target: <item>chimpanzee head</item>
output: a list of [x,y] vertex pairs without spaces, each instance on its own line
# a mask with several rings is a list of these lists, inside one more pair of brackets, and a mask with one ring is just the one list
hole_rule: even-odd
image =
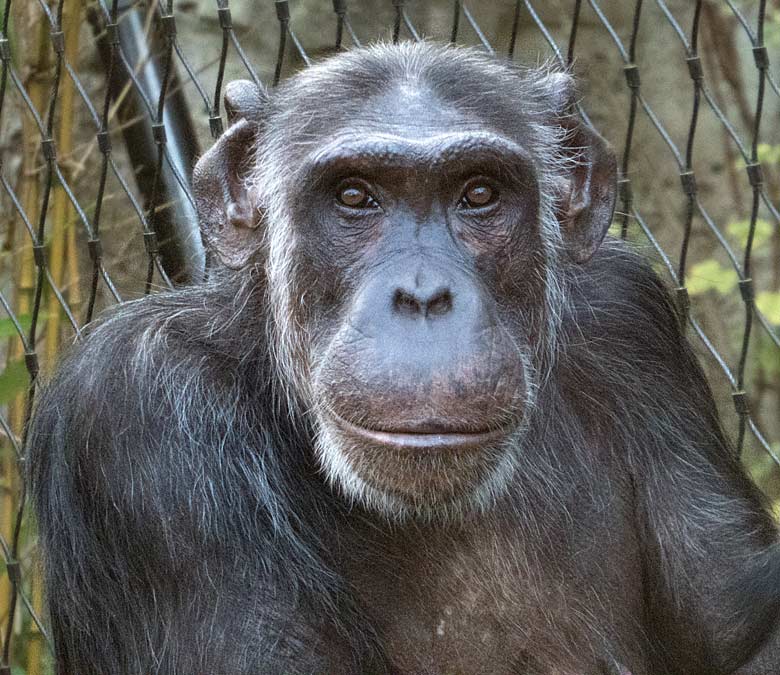
[[566,297],[565,266],[587,262],[601,242],[610,223],[615,199],[615,160],[603,141],[572,117],[573,85],[568,73],[521,69],[470,50],[422,43],[374,47],[338,55],[291,78],[270,95],[249,82],[234,82],[225,93],[230,128],[198,164],[194,181],[205,242],[226,268],[260,270],[266,291],[269,335],[278,372],[298,407],[315,423],[317,456],[325,475],[348,495],[392,515],[458,513],[490,504],[505,486],[522,454],[522,438],[541,376],[555,354],[555,338]]

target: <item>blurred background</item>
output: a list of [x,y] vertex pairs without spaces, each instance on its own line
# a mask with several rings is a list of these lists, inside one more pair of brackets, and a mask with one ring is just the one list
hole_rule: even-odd
[[780,214],[780,0],[497,0],[467,3],[449,0],[292,0],[286,3],[270,0],[0,0],[0,505],[0,543],[7,569],[0,579],[0,673],[39,675],[51,671],[42,589],[37,573],[34,519],[26,511],[22,480],[25,422],[34,399],[36,377],[46,378],[60,352],[103,307],[201,279],[207,264],[188,187],[193,163],[226,125],[220,99],[227,80],[249,77],[270,86],[310,62],[359,43],[427,38],[475,46],[528,65],[551,61],[572,68],[578,77],[583,115],[614,145],[621,160],[621,197],[612,232],[644,250],[670,285],[720,406],[724,425],[743,461],[780,515]]

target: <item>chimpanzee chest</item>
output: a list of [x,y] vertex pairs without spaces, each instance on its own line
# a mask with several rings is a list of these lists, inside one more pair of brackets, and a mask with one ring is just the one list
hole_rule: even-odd
[[638,559],[616,559],[615,551],[633,558],[637,549],[633,533],[620,522],[619,508],[599,522],[603,538],[595,537],[592,525],[586,540],[574,530],[542,546],[537,541],[531,547],[520,533],[509,533],[489,526],[463,533],[449,540],[445,535],[422,532],[403,541],[402,549],[384,548],[352,568],[353,579],[394,672],[403,675],[640,675],[655,671],[648,664],[646,638],[637,618],[641,616],[642,598],[641,564]]
[[[616,675],[622,671],[608,669],[609,663],[631,663],[630,675],[638,675],[648,672],[641,656],[642,649],[632,649],[624,640],[625,630],[612,625],[606,617],[594,615],[586,606],[587,592],[564,584],[544,590],[531,588],[526,584],[517,584],[518,593],[529,593],[521,598],[513,597],[507,584],[492,585],[495,579],[470,580],[466,589],[468,574],[439,581],[449,589],[439,593],[420,593],[415,599],[397,587],[398,596],[389,589],[382,599],[391,606],[376,606],[375,611],[380,618],[376,625],[393,673],[400,675],[463,675],[474,673],[489,675]],[[612,641],[616,635],[620,635],[620,642]]]

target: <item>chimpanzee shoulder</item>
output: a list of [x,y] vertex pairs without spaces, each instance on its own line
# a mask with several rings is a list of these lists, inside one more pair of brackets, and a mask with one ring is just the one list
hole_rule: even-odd
[[[664,638],[666,658],[673,663],[684,661],[680,648],[703,664],[706,672],[726,671],[745,660],[777,622],[779,560],[776,527],[768,514],[766,500],[742,468],[731,441],[724,433],[710,387],[689,338],[690,330],[681,317],[668,284],[661,279],[642,252],[621,241],[608,239],[586,265],[571,269],[571,301],[555,377],[568,407],[591,433],[592,442],[611,448],[632,482],[639,530],[645,530],[643,556],[647,562],[646,581],[649,593],[648,620]],[[700,559],[698,565],[722,576],[702,618],[689,615],[685,624],[659,600],[665,595],[685,604],[688,592],[670,587],[668,579],[682,573],[682,567],[676,569],[666,540],[673,517],[686,545],[692,545],[694,531],[717,528],[720,533],[710,535],[721,557],[719,561]],[[708,638],[709,630],[691,629],[697,620],[710,625],[715,635],[729,633],[735,638],[727,651]],[[724,543],[741,539],[763,553],[741,554]],[[674,624],[684,630],[669,630]]]
[[[667,392],[665,403],[674,406],[674,418],[680,415],[692,417],[690,429],[716,430],[718,447],[726,448],[730,445],[723,435],[710,388],[690,340],[691,332],[672,295],[670,284],[660,277],[643,251],[626,242],[608,238],[589,262],[569,269],[569,303],[563,324],[561,374],[568,372],[585,378],[619,410],[624,409],[632,415],[663,407],[657,396],[659,390]],[[709,405],[696,405],[705,400]]]
[[[690,339],[692,333],[676,304],[669,284],[660,277],[644,253],[633,245],[619,240],[608,239],[587,264],[569,268],[569,299],[555,372],[562,386],[573,394],[567,400],[583,420],[613,421],[604,432],[609,440],[639,458],[655,451],[660,462],[671,453],[702,455],[710,463],[734,476],[751,496],[761,501],[759,493],[743,474],[729,440],[723,431],[711,390]],[[587,400],[600,401],[600,407],[594,411],[588,407]],[[592,395],[585,398],[580,393],[584,386]]]
[[[261,315],[252,312],[262,288],[223,277],[203,286],[154,295],[114,308],[87,329],[40,394],[30,437],[28,471],[41,534],[46,539],[47,581],[53,628],[61,660],[84,673],[106,673],[126,662],[125,672],[148,672],[156,661],[167,672],[196,672],[208,662],[212,672],[256,672],[272,660],[279,672],[323,671],[338,653],[345,672],[372,647],[361,633],[362,644],[341,648],[359,628],[347,596],[337,590],[341,580],[327,566],[318,532],[329,525],[317,520],[330,496],[314,479],[304,435],[295,431],[275,404]],[[229,636],[191,635],[189,624],[203,622],[202,607],[210,607],[217,622],[238,632],[229,638],[257,647],[237,662],[221,644]],[[185,606],[150,627],[141,617],[168,611],[183,601]],[[96,617],[94,606],[111,607],[118,602],[126,611]],[[215,641],[207,660],[194,641]],[[113,545],[118,533],[134,542],[118,551]],[[125,646],[114,653],[110,635],[122,635]],[[102,638],[94,643],[77,639],[84,630]],[[198,587],[203,605],[185,602]],[[289,626],[291,615],[312,617]],[[251,329],[251,340],[236,337]],[[179,633],[174,639],[157,631]]]
[[[166,564],[186,568],[186,553],[206,544],[218,544],[240,531],[243,536],[273,536],[273,529],[284,529],[285,508],[292,476],[282,475],[292,463],[275,461],[274,454],[301,440],[274,405],[273,372],[269,361],[262,316],[251,314],[256,289],[224,278],[203,286],[154,295],[113,308],[86,330],[81,340],[71,347],[60,368],[38,397],[30,445],[30,476],[43,528],[56,522],[59,513],[81,509],[86,517],[110,512],[130,521],[122,524],[142,530],[159,527],[146,541],[168,543],[167,551],[129,551],[163,556]],[[256,501],[252,518],[236,516],[247,511],[244,500],[252,496]],[[249,341],[238,338],[245,330],[252,330]],[[67,486],[68,495],[56,492]]]
[[611,351],[620,355],[624,350],[641,349],[658,350],[657,358],[662,359],[668,356],[670,347],[685,348],[684,329],[667,285],[653,268],[645,255],[631,244],[609,237],[586,264],[567,268],[572,280],[570,302],[572,325],[585,332],[593,330],[594,336],[601,333],[612,341]]

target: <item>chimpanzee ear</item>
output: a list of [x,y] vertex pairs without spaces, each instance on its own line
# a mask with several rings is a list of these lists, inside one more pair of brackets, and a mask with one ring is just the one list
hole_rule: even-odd
[[238,80],[227,83],[224,96],[224,104],[228,121],[230,125],[242,118],[257,123],[261,123],[267,107],[268,95],[262,86],[248,80]]
[[254,165],[257,140],[268,98],[265,91],[251,81],[236,81],[227,85],[224,100],[229,126],[213,147],[202,156],[195,167],[193,177],[193,189],[204,245],[217,256],[226,267],[237,269],[244,266],[261,245],[262,234],[259,228],[262,216],[251,202],[247,189],[247,183]]
[[565,164],[570,165],[564,171],[565,179],[561,181],[557,210],[557,214],[565,246],[571,258],[578,263],[584,263],[592,257],[603,240],[612,221],[617,193],[617,165],[615,155],[606,141],[581,121],[574,110],[575,92],[572,77],[564,73],[556,73],[546,77],[549,88],[549,98],[552,102],[558,123],[567,132],[564,142]]

